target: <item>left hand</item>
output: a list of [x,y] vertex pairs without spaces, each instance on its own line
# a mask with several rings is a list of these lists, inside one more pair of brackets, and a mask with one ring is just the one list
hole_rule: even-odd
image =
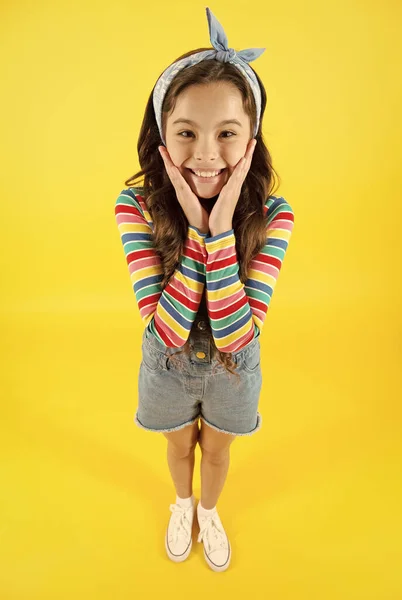
[[223,187],[215,204],[209,216],[209,230],[212,237],[232,228],[232,220],[235,209],[240,196],[241,188],[251,165],[252,158],[256,143],[255,137],[249,141],[247,148],[246,153],[233,168],[228,167],[229,173],[229,179]]

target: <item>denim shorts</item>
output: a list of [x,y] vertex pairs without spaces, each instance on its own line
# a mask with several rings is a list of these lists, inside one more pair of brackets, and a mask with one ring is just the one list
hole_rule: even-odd
[[248,345],[232,355],[235,365],[233,369],[240,377],[230,374],[217,359],[212,357],[208,334],[197,326],[200,320],[197,315],[189,336],[190,357],[184,352],[173,356],[184,347],[174,348],[164,346],[145,328],[142,339],[142,361],[139,368],[138,385],[138,408],[133,421],[140,427],[149,431],[160,432],[172,432],[188,426],[201,419],[212,428],[223,433],[241,436],[253,434],[261,428],[262,418],[257,409],[262,385],[262,377],[260,359],[260,341],[259,336],[251,341]]

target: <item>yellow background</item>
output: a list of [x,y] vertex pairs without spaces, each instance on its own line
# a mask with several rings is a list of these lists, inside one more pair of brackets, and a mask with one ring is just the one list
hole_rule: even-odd
[[[401,206],[401,4],[395,1],[375,2],[215,2],[208,5],[226,31],[231,48],[267,47],[253,66],[264,82],[269,97],[262,130],[283,184],[275,194],[285,196],[295,212],[295,228],[262,333],[263,388],[260,407],[264,426],[255,436],[239,438],[232,446],[229,475],[217,507],[234,549],[231,566],[224,574],[213,573],[204,561],[202,544],[195,543],[188,561],[175,565],[165,555],[164,536],[175,494],[166,459],[166,439],[134,425],[142,326],[114,218],[114,203],[127,178],[138,169],[137,140],[148,96],[160,72],[181,53],[209,43],[205,4],[200,2],[38,2],[3,2],[0,9],[1,99],[2,379],[0,533],[0,596],[2,600],[94,598],[248,598],[280,600],[396,600],[402,597],[398,560],[401,554],[401,255],[400,234]],[[199,451],[197,447],[194,492],[200,498]]]

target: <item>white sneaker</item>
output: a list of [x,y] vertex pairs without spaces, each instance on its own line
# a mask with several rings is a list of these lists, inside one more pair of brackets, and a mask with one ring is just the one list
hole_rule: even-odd
[[200,516],[197,510],[197,516],[200,527],[200,532],[198,536],[198,542],[203,542],[204,546],[204,556],[207,563],[212,570],[219,572],[226,570],[229,566],[231,558],[231,546],[216,509],[214,514],[208,517]]
[[178,504],[170,504],[170,511],[172,512],[165,537],[165,547],[169,558],[175,562],[181,562],[187,559],[190,553],[192,546],[192,529],[195,507],[195,499],[193,499],[192,506],[185,508]]

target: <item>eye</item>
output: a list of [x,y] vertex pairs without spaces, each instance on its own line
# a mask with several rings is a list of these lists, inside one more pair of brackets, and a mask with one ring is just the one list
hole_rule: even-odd
[[[189,136],[182,136],[183,133],[191,133],[192,135],[192,132],[188,130],[186,130],[179,133],[178,134],[179,136],[187,138]],[[236,133],[229,131],[225,131],[221,133],[228,133],[232,135],[228,136],[225,136],[226,140],[228,138],[226,137],[231,137],[236,135]]]

